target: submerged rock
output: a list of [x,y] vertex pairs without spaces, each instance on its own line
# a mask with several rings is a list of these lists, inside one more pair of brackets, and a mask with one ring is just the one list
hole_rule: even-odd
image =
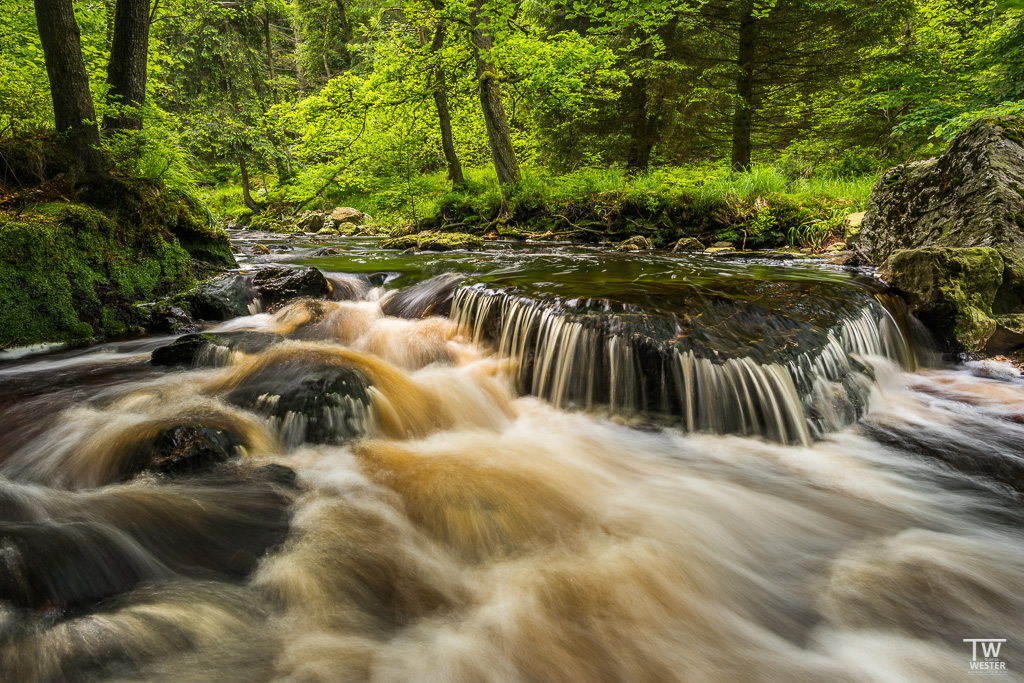
[[[859,245],[875,263],[883,264],[899,250],[941,247],[960,249],[989,248],[996,250],[1003,263],[994,295],[988,290],[990,278],[984,278],[986,291],[970,291],[962,285],[945,304],[946,308],[962,309],[962,296],[984,299],[991,310],[984,317],[990,321],[995,316],[1024,312],[1024,145],[1024,119],[1013,117],[992,117],[978,120],[957,136],[939,157],[892,168],[875,184],[859,237]],[[951,350],[978,350],[997,329],[982,319],[969,332],[932,326],[932,332]],[[936,264],[938,278],[948,264],[948,260]],[[933,260],[933,256],[922,256],[915,266]],[[955,317],[965,321],[972,314],[968,310]],[[937,323],[949,316],[931,317]],[[944,286],[936,295],[953,290]],[[936,310],[934,300],[929,309]]]
[[945,331],[945,340],[952,343],[954,350],[981,351],[996,330],[992,307],[1003,276],[1003,260],[998,251],[991,248],[954,249],[950,248],[924,248],[897,251],[888,258],[879,271],[879,275],[892,286],[906,295],[921,321],[931,329]]

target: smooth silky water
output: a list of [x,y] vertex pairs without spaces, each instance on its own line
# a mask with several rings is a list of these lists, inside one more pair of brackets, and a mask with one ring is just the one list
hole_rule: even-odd
[[[259,350],[210,348],[191,370],[151,367],[148,353],[172,338],[156,338],[39,355],[9,354],[0,377],[0,680],[353,681],[964,681],[971,675],[972,639],[1001,639],[1002,680],[1024,680],[1024,528],[1021,507],[1024,381],[996,363],[942,368],[914,342],[914,325],[897,300],[864,278],[813,264],[729,261],[697,256],[617,254],[582,248],[498,245],[478,253],[401,255],[355,239],[340,256],[296,259],[330,274],[336,295],[222,323],[212,333],[262,335],[274,342]],[[172,476],[132,468],[161,429],[206,424],[235,435],[241,457],[199,474]],[[362,386],[312,416],[274,409],[311,368]]]

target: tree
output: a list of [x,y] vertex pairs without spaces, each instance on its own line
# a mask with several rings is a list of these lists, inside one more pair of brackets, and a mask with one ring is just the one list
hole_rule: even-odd
[[99,147],[100,140],[88,77],[82,56],[79,26],[76,21],[71,0],[35,0],[36,19],[50,83],[56,130],[63,138],[71,166],[71,179],[74,183],[82,175],[89,177],[102,173],[105,167],[104,157]]
[[490,18],[484,11],[484,0],[475,0],[471,17],[472,28],[471,37],[474,47],[478,95],[485,124],[491,157],[496,173],[502,197],[501,214],[507,214],[511,188],[522,179],[517,158],[512,144],[508,121],[503,105],[497,68],[491,57],[493,41],[489,28]]
[[[443,64],[439,61],[433,72],[433,79],[432,90],[440,128],[442,148],[447,164],[449,177],[454,187],[462,187],[465,183],[462,167],[455,147],[452,129],[452,120],[449,106],[446,74]],[[437,56],[441,53],[445,38],[445,25],[443,20],[439,20],[436,25],[435,31],[430,47],[432,55]]]
[[108,111],[104,117],[104,131],[109,132],[126,129],[138,130],[142,128],[141,108],[145,101],[150,20],[149,0],[117,0],[108,66]]

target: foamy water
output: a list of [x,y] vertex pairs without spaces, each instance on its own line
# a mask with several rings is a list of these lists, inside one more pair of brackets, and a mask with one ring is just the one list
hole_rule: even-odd
[[[222,328],[284,334],[288,340],[255,354],[223,350],[212,367],[147,376],[93,390],[46,420],[46,429],[8,453],[0,466],[0,571],[7,584],[0,608],[0,680],[351,681],[963,681],[971,674],[971,638],[1005,638],[999,655],[1008,681],[1024,679],[1024,534],[1012,465],[1000,479],[985,475],[992,462],[1018,459],[1024,435],[1024,382],[1010,373],[949,369],[908,372],[867,345],[846,351],[871,372],[862,419],[797,446],[737,435],[718,435],[595,406],[591,412],[569,411],[516,391],[516,359],[459,334],[457,325],[442,318],[400,319],[383,315],[380,296],[353,302],[306,302],[228,323]],[[289,427],[227,400],[248,382],[272,380],[311,366],[353,369],[371,382],[363,435],[342,445],[289,445]],[[142,444],[167,426],[202,423],[237,435],[241,457],[209,474],[175,478],[125,475]],[[267,464],[291,468],[298,482],[290,484]]]

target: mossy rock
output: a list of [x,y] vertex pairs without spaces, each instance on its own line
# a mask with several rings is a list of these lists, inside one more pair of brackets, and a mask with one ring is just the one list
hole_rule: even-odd
[[185,288],[194,281],[191,272],[194,262],[190,255],[178,242],[155,227],[123,226],[99,211],[81,205],[67,204],[51,216],[21,217],[15,220],[0,219],[0,300],[5,304],[0,310],[0,348],[43,342],[82,341],[99,334],[119,335],[138,330],[145,320],[133,303],[153,300],[167,293]]
[[389,238],[381,241],[379,245],[383,248],[404,250],[414,247],[424,251],[444,251],[462,249],[470,250],[483,248],[484,241],[481,237],[464,233],[440,233],[427,231],[412,235],[408,235]]
[[678,240],[672,248],[672,252],[700,252],[705,250],[706,246],[697,239],[690,237],[686,237]]
[[917,316],[946,350],[957,352],[981,351],[996,330],[992,307],[996,294],[1003,282],[1004,260],[996,249],[979,247],[975,248],[929,248],[895,251],[879,269],[879,276],[895,288],[906,294]]
[[623,241],[617,245],[616,250],[622,252],[630,251],[649,250],[655,247],[649,238],[641,235],[635,235]]

